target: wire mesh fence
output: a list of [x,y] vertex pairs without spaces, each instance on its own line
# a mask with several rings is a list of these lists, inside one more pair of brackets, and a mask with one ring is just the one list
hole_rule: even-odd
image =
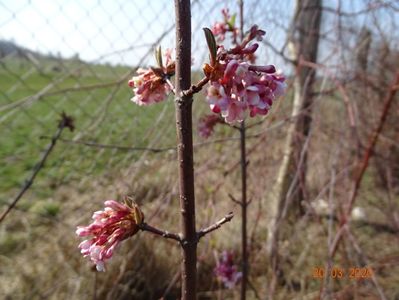
[[[75,131],[64,131],[30,190],[29,199],[51,198],[54,192],[65,186],[73,186],[73,191],[58,192],[59,199],[66,202],[71,198],[102,185],[112,185],[100,190],[130,190],[139,196],[162,200],[148,210],[170,220],[172,226],[176,220],[164,211],[176,196],[175,163],[175,132],[173,99],[145,109],[131,103],[132,91],[126,84],[139,66],[155,65],[154,47],[175,48],[174,6],[171,0],[140,1],[47,1],[0,1],[0,204],[6,205],[33,171],[55,132],[62,111],[74,119]],[[397,58],[398,34],[398,5],[396,1],[323,1],[323,19],[318,64],[311,66],[318,70],[314,104],[312,140],[309,144],[309,167],[308,181],[312,182],[308,201],[331,197],[344,198],[351,178],[350,169],[354,153],[364,150],[368,137],[378,120],[381,101],[391,81]],[[290,116],[293,93],[289,83],[288,96],[276,114],[248,133],[251,172],[248,176],[250,184],[250,197],[262,200],[273,185],[281,159],[286,128],[296,118]],[[206,143],[194,134],[197,154],[196,174],[199,178],[197,192],[205,195],[206,202],[200,204],[201,225],[205,225],[217,212],[205,210],[218,203],[222,184],[225,192],[236,189],[235,169],[238,165],[232,154],[237,141],[234,130],[219,129],[217,138]],[[258,63],[280,65],[291,81],[301,71],[292,67],[293,57],[287,37],[293,34],[290,30],[296,1],[265,1],[247,0],[245,4],[245,25],[257,24],[266,30],[266,38],[259,50]],[[234,13],[238,1],[192,0],[193,60],[193,78],[201,77],[201,64],[209,59],[202,29],[219,20],[221,8],[229,7]],[[374,167],[388,185],[397,181],[397,120],[391,115],[389,124],[376,151],[378,161]],[[287,240],[296,245],[302,243],[303,251],[295,269],[286,271],[287,280],[294,286],[308,253],[316,254],[318,239],[308,241],[298,232],[308,227],[310,218],[307,214]],[[262,257],[265,227],[262,221],[265,203],[253,204],[253,217],[255,224],[251,224],[253,259],[256,265],[266,264]],[[357,73],[356,68],[362,65],[355,57],[367,42],[367,29],[360,40],[362,28],[368,28],[373,39],[368,56],[368,65]],[[68,298],[80,293],[88,279],[81,276],[58,284],[69,290]],[[76,213],[76,207],[71,204],[53,225],[66,232],[79,220],[84,219],[80,215],[64,224],[61,220],[69,212]],[[61,238],[55,242],[49,239],[46,243],[65,249],[55,266],[62,265],[74,274],[76,266],[66,266],[62,263],[71,248]],[[225,246],[231,241],[234,245],[238,230],[234,227],[229,233],[232,238],[209,242],[203,252],[211,255],[215,244]],[[361,142],[358,148],[350,133],[352,129],[348,106],[352,110]],[[195,101],[194,124],[207,107],[201,101],[201,92]],[[383,212],[388,206],[367,198],[374,185],[364,190],[364,197]],[[51,294],[59,285],[48,286],[43,276],[44,292]],[[24,266],[18,266],[9,279],[24,273]],[[298,253],[284,244],[282,248],[295,258]],[[29,212],[21,202],[19,218]],[[17,225],[28,231],[31,220]],[[337,191],[332,178],[341,181]],[[282,295],[292,292],[291,287],[284,290]],[[383,288],[391,290],[389,281]],[[173,269],[173,263],[162,267]],[[167,247],[160,247],[172,256]],[[175,273],[165,276],[170,280]],[[112,293],[120,292],[116,286]],[[295,138],[302,139],[299,132]],[[232,205],[224,204],[223,209]]]
[[[72,133],[65,134],[57,147],[56,152],[49,160],[33,189],[44,191],[43,187],[60,185],[75,180],[82,182],[94,175],[111,169],[128,167],[130,162],[139,158],[139,151],[97,146],[95,144],[114,145],[129,147],[170,147],[174,129],[170,118],[172,111],[168,105],[161,105],[146,112],[146,116],[129,102],[132,94],[125,84],[137,66],[154,65],[153,50],[157,45],[174,48],[174,7],[169,1],[137,1],[108,3],[99,1],[85,3],[56,1],[44,5],[40,2],[1,2],[1,30],[3,34],[1,45],[1,72],[3,76],[1,90],[0,117],[3,145],[0,156],[2,167],[1,189],[2,193],[18,188],[39,157],[53,131],[60,113],[64,111],[75,119],[76,130]],[[193,52],[195,68],[199,69],[201,62],[206,60],[206,49],[201,28],[210,26],[225,5],[235,6],[235,2],[193,1],[193,25],[194,39]],[[249,5],[258,9],[248,11],[248,22],[264,23],[262,11],[268,11],[269,3],[252,1]],[[156,128],[162,128],[163,133],[161,138],[154,139],[157,133]],[[91,146],[83,145],[81,141],[89,142]]]

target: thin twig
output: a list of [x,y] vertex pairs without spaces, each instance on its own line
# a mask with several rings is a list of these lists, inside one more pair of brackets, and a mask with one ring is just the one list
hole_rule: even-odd
[[[112,144],[95,143],[95,142],[80,140],[73,140],[61,138],[60,137],[59,141],[67,143],[107,149],[112,149],[124,151],[148,151],[156,153],[159,152],[172,151],[170,150],[176,151],[176,147],[153,148],[141,147],[132,147],[120,145]],[[246,139],[254,139],[260,137],[273,130],[280,128],[288,122],[291,122],[299,116],[294,117],[288,117],[279,122],[275,125],[267,128],[257,133],[249,135],[246,135]],[[197,143],[192,146],[195,148],[201,147],[215,144],[229,142],[240,140],[240,136],[236,137],[232,137],[219,139]],[[238,160],[229,170],[225,172],[226,174],[232,171],[236,167],[241,163]],[[41,139],[50,139],[53,137],[47,136],[40,136]],[[254,152],[255,148],[248,151],[248,153]],[[261,143],[257,144],[258,147]]]
[[51,142],[42,157],[38,164],[34,167],[32,175],[28,178],[20,191],[8,207],[0,217],[0,224],[8,214],[15,206],[25,193],[32,185],[36,176],[43,167],[49,155],[52,151],[56,143],[59,139],[64,128],[68,128],[72,131],[74,130],[73,119],[62,112],[62,118],[59,123],[55,135],[51,138]]
[[163,294],[163,298],[160,299],[166,299],[166,297],[169,293],[170,291],[176,284],[180,278],[181,274],[181,272],[182,271],[178,270],[168,285]]
[[191,87],[187,90],[182,91],[182,94],[185,96],[189,96],[189,97],[196,93],[197,93],[202,90],[203,86],[204,86],[208,83],[209,79],[208,77],[205,77],[201,79],[197,84],[191,85]]
[[249,287],[253,290],[255,298],[259,300],[261,300],[261,299],[257,290],[253,284],[250,280],[247,280]]
[[[76,144],[88,146],[98,148],[113,149],[127,151],[147,151],[157,153],[161,152],[170,151],[171,150],[176,151],[175,147],[156,148],[138,147],[132,147],[119,145],[111,144],[105,144],[92,142],[88,141],[78,140],[73,140],[61,138],[59,138],[59,142],[60,141],[71,144]],[[49,139],[52,137],[46,136],[42,136],[39,138],[44,139]]]
[[212,225],[201,230],[197,233],[198,239],[198,240],[200,239],[207,234],[219,228],[225,223],[231,221],[231,220],[234,216],[233,212],[230,212],[223,218],[218,221]]
[[[354,235],[348,230],[347,231],[347,235],[349,239],[354,247],[358,254],[366,265],[370,266],[370,263],[367,257],[363,252],[356,239]],[[382,288],[378,282],[374,272],[372,270],[371,274],[371,278],[373,283],[375,287],[376,288],[381,300],[385,300],[387,299]]]
[[242,202],[238,201],[233,195],[229,193],[228,195],[231,200],[232,201],[237,204],[241,206],[242,206]]
[[143,231],[147,231],[152,233],[163,237],[167,239],[172,239],[177,241],[181,244],[182,240],[179,234],[173,233],[171,233],[167,231],[161,230],[152,226],[147,224],[148,223],[143,223],[138,225],[138,228]]
[[279,50],[271,43],[265,40],[261,41],[268,47],[276,54],[280,56],[284,61],[289,63],[293,65],[297,65],[298,61],[290,58],[285,55],[284,52],[284,48],[280,50]]
[[349,199],[348,206],[346,212],[341,221],[341,228],[336,235],[331,251],[331,257],[334,257],[340,241],[341,241],[344,227],[348,223],[352,209],[358,193],[363,176],[369,164],[369,160],[373,153],[373,151],[388,114],[391,105],[393,101],[394,97],[396,93],[399,88],[399,71],[398,71],[394,82],[391,86],[385,98],[384,104],[378,125],[371,137],[370,136],[369,144],[364,154],[363,159],[360,163],[358,170],[357,176],[355,179],[351,195]]
[[171,89],[172,93],[175,95],[176,93],[175,88],[173,84],[170,80],[169,78],[165,78],[165,81]]

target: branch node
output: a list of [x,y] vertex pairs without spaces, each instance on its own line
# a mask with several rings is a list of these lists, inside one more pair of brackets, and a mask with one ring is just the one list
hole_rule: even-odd
[[208,83],[209,79],[208,77],[205,77],[201,79],[197,84],[191,85],[191,87],[187,90],[182,91],[182,96],[189,96],[187,97],[193,96],[193,94],[197,93],[202,90],[203,87]]
[[233,195],[229,193],[228,195],[230,199],[230,200],[239,205],[242,206],[242,202],[238,201]]

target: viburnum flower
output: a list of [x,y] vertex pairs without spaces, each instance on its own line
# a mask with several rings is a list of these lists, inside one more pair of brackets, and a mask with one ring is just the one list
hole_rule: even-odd
[[242,272],[238,272],[237,269],[236,265],[234,263],[233,257],[233,253],[227,251],[223,251],[220,257],[217,261],[217,264],[214,270],[214,272],[218,279],[220,281],[226,286],[224,287],[231,289],[241,280],[242,276]]
[[[236,121],[243,121],[249,111],[250,118],[259,115],[266,115],[275,100],[284,93],[286,87],[285,82],[285,78],[277,73],[273,65],[262,66],[252,65],[248,62],[252,60],[254,54],[259,47],[258,43],[249,44],[253,39],[261,40],[265,32],[259,29],[255,24],[241,43],[230,50],[225,50],[223,46],[217,46],[217,51],[212,59],[211,65],[205,63],[204,72],[210,80],[210,84],[207,90],[207,100],[212,111],[216,113],[221,113],[227,123],[232,123]],[[209,50],[212,51],[212,42]]]
[[223,22],[216,22],[211,29],[213,34],[217,37],[218,41],[220,42],[224,41],[225,37],[226,32],[232,32],[233,36],[233,40],[235,41],[237,36],[239,32],[239,30],[235,25],[235,15],[231,16],[230,17],[229,11],[228,9],[222,9],[222,14],[224,18]]
[[202,117],[199,121],[198,126],[198,131],[200,136],[204,138],[208,138],[212,133],[216,124],[221,123],[223,123],[223,120],[219,117],[221,116],[214,114],[210,114],[212,115],[206,115]]
[[92,218],[94,220],[89,226],[78,226],[76,232],[77,235],[81,237],[89,237],[78,245],[84,257],[90,257],[91,261],[95,264],[98,271],[105,271],[105,261],[111,258],[115,249],[119,244],[122,241],[134,235],[139,229],[138,225],[140,225],[144,220],[144,215],[137,205],[133,201],[126,199],[124,204],[118,202],[113,200],[108,200],[104,202],[106,208],[102,211],[94,212]]
[[137,76],[133,76],[131,80],[129,80],[128,85],[132,88],[135,95],[131,100],[132,101],[139,105],[148,105],[160,102],[166,99],[171,90],[171,88],[167,82],[170,77],[174,75],[175,69],[175,63],[171,57],[171,50],[167,49],[165,53],[166,62],[166,66],[163,66],[161,49],[159,47],[156,52],[156,56],[158,63],[158,67],[154,68],[154,67],[147,69],[141,68],[137,69]]

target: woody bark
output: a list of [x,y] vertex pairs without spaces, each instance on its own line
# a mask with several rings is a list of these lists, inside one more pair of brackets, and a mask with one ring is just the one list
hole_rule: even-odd
[[196,299],[196,285],[197,237],[195,223],[195,207],[194,184],[193,159],[192,124],[192,104],[193,100],[192,95],[185,95],[181,92],[189,89],[191,84],[191,9],[189,0],[175,0],[176,28],[176,80],[175,84],[176,96],[175,102],[176,116],[178,167],[179,165],[179,181],[180,203],[182,222],[182,253],[183,259],[181,267],[182,278],[181,299],[186,300],[191,300]]
[[[293,107],[291,115],[294,121],[289,125],[281,164],[277,175],[277,179],[273,190],[271,199],[269,199],[269,209],[267,249],[273,268],[276,267],[278,233],[282,217],[282,210],[283,206],[289,206],[294,200],[301,212],[300,202],[306,198],[306,187],[307,157],[305,143],[309,136],[312,122],[312,110],[313,100],[312,95],[315,78],[315,70],[309,67],[300,65],[302,60],[312,62],[316,62],[317,58],[319,39],[319,35],[322,11],[322,0],[297,0],[294,17],[292,24],[290,41],[289,45],[295,62],[294,66],[296,72],[293,84],[294,94]],[[289,189],[295,192],[290,197],[286,197]],[[293,177],[297,173],[297,180]]]

